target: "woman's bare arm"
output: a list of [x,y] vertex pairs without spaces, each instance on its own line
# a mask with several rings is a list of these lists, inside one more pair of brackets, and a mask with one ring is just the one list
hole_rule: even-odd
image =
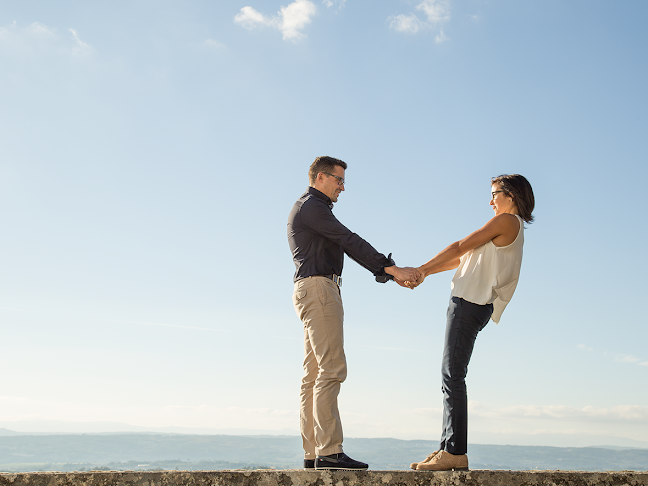
[[453,243],[439,253],[426,263],[418,268],[421,273],[421,277],[415,282],[413,282],[414,286],[420,285],[426,276],[448,270],[454,269],[458,267],[460,258],[466,253],[487,243],[501,236],[506,240],[514,241],[519,229],[519,223],[517,218],[511,214],[501,214],[494,217],[481,228],[467,236],[463,239]]

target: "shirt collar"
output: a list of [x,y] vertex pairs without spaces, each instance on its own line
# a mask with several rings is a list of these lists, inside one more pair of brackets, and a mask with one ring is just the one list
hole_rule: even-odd
[[333,208],[333,204],[331,199],[323,193],[320,191],[316,189],[311,186],[309,186],[308,191],[308,193],[324,201],[331,209]]

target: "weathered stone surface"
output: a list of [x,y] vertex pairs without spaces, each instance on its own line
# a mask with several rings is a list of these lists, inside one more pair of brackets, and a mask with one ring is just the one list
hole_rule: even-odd
[[0,474],[0,486],[461,486],[648,486],[648,472],[612,472],[606,473],[559,471],[512,471],[476,470],[465,472],[371,471],[356,472],[340,471],[266,470],[248,471],[171,471],[149,472],[134,471],[116,472],[91,472],[55,473],[51,472]]

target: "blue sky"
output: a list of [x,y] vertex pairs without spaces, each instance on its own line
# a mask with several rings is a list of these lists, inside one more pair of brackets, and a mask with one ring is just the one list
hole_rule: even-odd
[[[528,227],[520,285],[499,326],[491,323],[479,336],[468,376],[471,442],[543,445],[648,445],[648,327],[644,311],[646,263],[642,253],[648,145],[645,1],[457,1],[257,0],[213,2],[200,1],[8,2],[0,3],[0,321],[3,337],[0,343],[0,426],[18,430],[96,431],[129,429],[298,433],[298,391],[301,374],[302,330],[291,304],[293,268],[284,227],[292,204],[307,187],[307,168],[317,155],[330,155],[347,161],[347,188],[333,210],[341,221],[401,265],[421,265],[444,247],[481,226],[491,217],[489,179],[502,173],[522,173],[536,192],[536,222]],[[346,436],[438,439],[441,424],[440,361],[451,273],[434,276],[414,291],[375,283],[369,273],[348,259],[344,270],[345,338],[350,373],[339,398]]]

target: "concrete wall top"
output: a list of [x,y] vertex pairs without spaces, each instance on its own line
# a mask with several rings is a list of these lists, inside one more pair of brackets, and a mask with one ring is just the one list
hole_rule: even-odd
[[335,471],[275,470],[255,470],[249,471],[169,471],[149,472],[133,471],[113,472],[109,471],[60,473],[49,472],[29,473],[0,473],[0,486],[461,486],[648,486],[648,472],[585,472],[563,471],[517,471],[475,470],[463,472],[389,471]]

